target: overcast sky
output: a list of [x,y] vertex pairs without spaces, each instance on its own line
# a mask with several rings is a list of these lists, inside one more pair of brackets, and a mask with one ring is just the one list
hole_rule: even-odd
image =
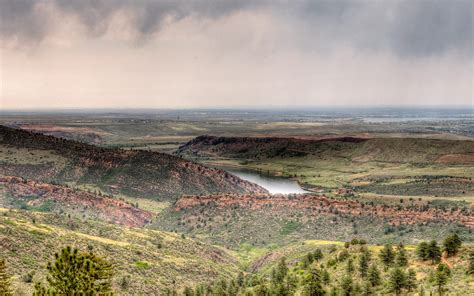
[[0,108],[140,107],[209,107],[232,106],[327,105],[357,106],[362,105],[473,105],[473,1],[456,0],[362,1],[251,1],[239,0],[229,1],[51,0],[47,1],[21,0],[0,0],[1,75]]

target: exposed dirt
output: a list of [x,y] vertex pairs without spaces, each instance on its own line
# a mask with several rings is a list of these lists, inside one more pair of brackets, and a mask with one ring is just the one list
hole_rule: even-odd
[[436,160],[437,163],[450,164],[474,164],[474,154],[448,154],[442,156]]
[[470,209],[466,209],[444,210],[432,208],[426,208],[416,205],[404,207],[399,207],[383,205],[367,205],[355,200],[341,200],[331,199],[323,196],[307,194],[273,195],[265,194],[245,195],[224,194],[220,195],[198,196],[185,196],[179,199],[175,205],[175,210],[178,211],[198,206],[211,205],[222,209],[238,205],[239,207],[254,211],[263,209],[267,210],[271,209],[276,214],[280,211],[287,211],[289,208],[299,210],[309,210],[313,215],[332,214],[336,213],[357,216],[363,215],[383,218],[393,225],[406,224],[413,224],[434,221],[442,221],[457,222],[469,227],[473,227],[474,221],[474,215]]
[[46,201],[54,201],[56,209],[74,208],[73,207],[79,208],[85,213],[92,213],[97,216],[102,220],[132,227],[141,227],[150,222],[152,218],[153,213],[137,208],[132,205],[121,200],[106,196],[102,196],[61,186],[44,183],[11,176],[4,176],[0,178],[0,183],[3,187],[0,191],[0,196],[5,196],[6,192],[15,199],[23,199],[29,206],[33,206],[44,203]]

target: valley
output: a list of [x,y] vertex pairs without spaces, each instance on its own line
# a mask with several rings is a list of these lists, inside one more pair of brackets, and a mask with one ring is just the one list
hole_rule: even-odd
[[[210,289],[217,295],[279,295],[278,286],[272,279],[284,257],[288,271],[283,280],[294,286],[290,295],[304,295],[306,278],[315,270],[331,274],[325,290],[343,291],[346,265],[358,263],[366,247],[372,254],[372,262],[376,265],[383,246],[405,244],[410,268],[416,271],[417,290],[438,291],[433,279],[437,264],[419,259],[416,250],[422,241],[433,240],[440,244],[454,233],[462,239],[462,247],[455,256],[443,255],[442,262],[449,264],[452,274],[444,289],[447,295],[463,295],[462,291],[474,288],[474,279],[466,273],[474,247],[474,143],[469,132],[473,122],[466,117],[437,122],[437,131],[427,129],[434,124],[423,120],[380,121],[380,110],[367,117],[352,112],[351,119],[343,119],[346,113],[325,117],[316,113],[282,112],[277,122],[263,112],[233,114],[226,111],[183,112],[156,114],[76,114],[68,116],[48,115],[9,115],[1,118],[5,126],[0,126],[0,249],[7,260],[15,294],[28,295],[35,289],[34,284],[46,280],[45,265],[60,248],[71,245],[85,251],[89,250],[113,263],[115,273],[111,283],[113,290],[120,295],[200,295],[200,289]],[[392,295],[389,279],[396,265],[381,269],[382,284],[370,288],[373,294]],[[354,273],[352,286],[354,295],[362,295],[366,279]],[[321,250],[324,259],[306,262],[307,253]],[[261,289],[271,289],[265,294],[259,294]]]

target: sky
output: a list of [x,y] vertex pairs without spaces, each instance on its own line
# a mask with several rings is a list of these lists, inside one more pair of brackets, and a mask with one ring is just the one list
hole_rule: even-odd
[[422,0],[282,1],[236,0],[232,1],[90,0],[0,0],[0,109],[61,108],[170,108],[268,106],[342,106],[393,105],[474,105],[473,18],[474,0]]

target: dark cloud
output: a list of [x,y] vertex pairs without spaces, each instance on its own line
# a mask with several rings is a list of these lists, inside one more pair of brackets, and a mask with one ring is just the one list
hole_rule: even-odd
[[[234,0],[230,1],[187,1],[177,0],[173,1],[147,0],[50,0],[65,16],[76,15],[87,28],[91,36],[99,37],[105,33],[115,12],[122,10],[132,14],[134,22],[133,26],[140,38],[149,36],[159,31],[165,19],[179,20],[189,16],[200,18],[221,18],[240,11],[260,10],[274,15],[282,22],[294,30],[294,34],[307,34],[300,38],[302,47],[310,47],[317,43],[337,44],[342,41],[350,44],[358,50],[389,50],[401,56],[428,56],[441,54],[451,51],[471,55],[473,51],[473,2],[469,0],[417,0],[395,1],[310,1],[295,1],[291,2]],[[0,32],[3,39],[13,38],[25,42],[37,42],[43,39],[53,27],[62,24],[51,24],[46,13],[37,10],[37,4],[43,3],[39,0],[0,0],[1,21]]]
[[457,50],[466,53],[472,54],[473,48],[473,1],[456,1],[439,0],[435,1],[406,1],[397,6],[396,14],[390,33],[392,46],[399,54],[421,55],[438,54],[450,50]]

